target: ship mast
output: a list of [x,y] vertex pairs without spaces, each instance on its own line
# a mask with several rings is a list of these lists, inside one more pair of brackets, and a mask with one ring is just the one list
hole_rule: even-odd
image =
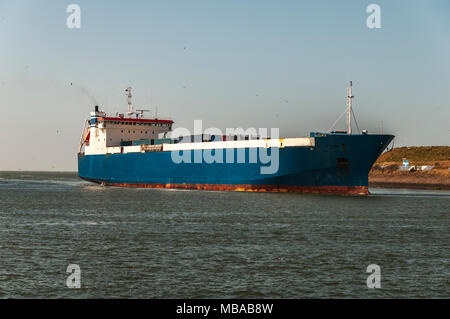
[[133,88],[129,87],[124,91],[127,92],[128,104],[128,110],[127,114],[132,115],[134,113],[133,108],[133,106],[131,100],[132,97],[131,90]]
[[350,136],[352,133],[351,123],[352,109],[352,100],[354,97],[352,94],[352,81],[350,81],[350,85],[348,89],[348,104],[347,115],[348,133]]

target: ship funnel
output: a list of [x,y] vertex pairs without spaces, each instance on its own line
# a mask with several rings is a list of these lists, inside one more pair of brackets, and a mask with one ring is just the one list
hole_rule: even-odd
[[99,106],[97,105],[95,105],[95,112],[99,112]]

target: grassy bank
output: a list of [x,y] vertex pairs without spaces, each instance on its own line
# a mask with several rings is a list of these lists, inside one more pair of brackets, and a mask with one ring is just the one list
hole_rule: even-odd
[[[396,187],[417,188],[440,189],[450,189],[450,147],[446,146],[426,146],[422,147],[406,147],[396,148],[382,154],[373,167],[369,175],[369,185],[373,187]],[[402,165],[403,159],[409,160],[409,166],[434,166],[433,170],[423,171],[418,170],[412,171],[407,171],[399,170],[398,167]]]

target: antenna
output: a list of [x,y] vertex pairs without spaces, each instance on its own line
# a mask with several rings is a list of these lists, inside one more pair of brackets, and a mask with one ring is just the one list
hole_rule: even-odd
[[354,97],[352,94],[352,81],[350,81],[350,85],[348,89],[348,103],[347,116],[348,134],[351,135],[352,133],[351,123],[352,109],[352,100]]
[[128,104],[128,112],[126,113],[131,114],[133,114],[134,113],[132,104],[131,100],[132,96],[131,89],[133,88],[129,87],[124,91],[127,92]]

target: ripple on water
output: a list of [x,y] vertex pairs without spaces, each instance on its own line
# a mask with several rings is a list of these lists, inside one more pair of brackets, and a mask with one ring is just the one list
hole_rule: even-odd
[[[21,298],[118,297],[153,298],[222,298],[389,297],[448,297],[449,241],[450,192],[443,192],[375,189],[372,196],[325,196],[301,194],[210,192],[178,190],[127,189],[103,187],[78,180],[76,174],[28,173],[17,174],[0,172],[0,241],[1,245],[0,296]],[[77,293],[65,287],[67,265],[79,264],[82,270],[82,289]],[[366,286],[368,264],[379,264],[382,270],[382,290],[369,291]]]

